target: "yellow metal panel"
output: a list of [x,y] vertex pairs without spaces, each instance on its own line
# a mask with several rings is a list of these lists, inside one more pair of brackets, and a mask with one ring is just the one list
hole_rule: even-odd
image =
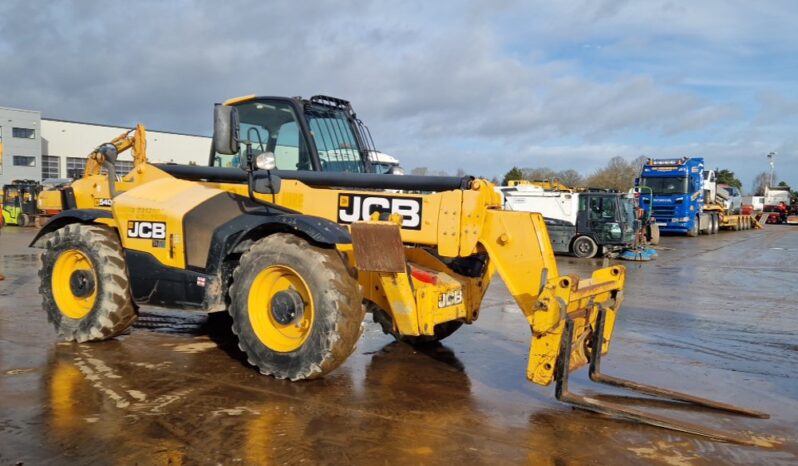
[[481,233],[480,242],[490,255],[491,260],[510,291],[525,314],[529,316],[539,293],[548,278],[559,276],[547,230],[540,214],[534,213],[487,210],[484,225]]
[[399,273],[395,274],[385,273],[380,273],[379,276],[381,285],[384,291],[390,305],[389,309],[395,324],[399,331],[403,335],[416,336],[420,335],[418,313],[414,296],[407,273]]
[[462,211],[463,192],[459,190],[444,192],[440,194],[440,205],[438,217],[437,239],[438,253],[444,257],[456,257],[459,255],[460,237],[460,219]]
[[[430,245],[436,245],[438,241],[438,212],[440,208],[441,194],[433,194],[425,195],[398,193],[389,193],[381,191],[366,191],[320,188],[312,188],[296,180],[285,180],[281,181],[280,192],[273,196],[269,195],[257,194],[257,197],[306,214],[321,217],[336,222],[345,224],[352,223],[346,219],[353,218],[361,221],[370,219],[369,215],[363,208],[361,201],[368,198],[406,199],[421,202],[420,217],[420,224],[417,230],[402,226],[401,233],[403,242]],[[246,185],[218,185],[222,189],[240,189],[246,196]],[[353,196],[359,196],[358,205],[353,207],[348,200]]]
[[114,218],[118,221],[120,237],[125,248],[146,252],[151,254],[164,265],[181,268],[185,268],[184,237],[182,226],[183,218],[188,211],[222,191],[205,187],[198,183],[170,178],[163,178],[142,185],[117,196],[113,203]]
[[[424,249],[418,248],[404,248],[407,260],[411,267],[419,266],[442,273],[443,280],[448,284],[449,280],[456,281],[463,291],[463,301],[462,306],[453,307],[456,311],[456,317],[447,317],[448,309],[436,310],[434,320],[436,324],[457,318],[462,318],[469,322],[476,320],[483,296],[489,286],[493,272],[487,266],[485,274],[481,277],[468,277],[454,273],[448,266]],[[442,290],[437,290],[432,298],[431,309],[437,309],[437,299]],[[457,288],[449,286],[449,290]]]
[[461,229],[459,253],[460,256],[469,256],[475,252],[476,247],[484,220],[484,216],[486,211],[486,202],[481,192],[472,190],[463,192],[463,201],[462,214],[460,218],[460,229]]

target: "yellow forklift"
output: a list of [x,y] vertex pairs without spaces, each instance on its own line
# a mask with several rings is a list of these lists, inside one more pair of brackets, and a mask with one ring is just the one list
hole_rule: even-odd
[[6,225],[27,226],[32,226],[38,216],[37,199],[42,186],[39,183],[31,180],[14,180],[12,183],[2,186],[2,212],[3,220]]

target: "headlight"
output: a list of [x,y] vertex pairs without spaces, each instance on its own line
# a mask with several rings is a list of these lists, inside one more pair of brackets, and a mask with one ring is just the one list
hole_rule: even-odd
[[271,152],[265,152],[256,156],[255,164],[258,169],[265,170],[271,170],[276,168],[276,163],[274,154]]

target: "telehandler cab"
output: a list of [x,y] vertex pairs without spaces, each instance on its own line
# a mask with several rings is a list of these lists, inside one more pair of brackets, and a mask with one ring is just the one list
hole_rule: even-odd
[[[366,311],[390,334],[411,344],[440,341],[479,317],[481,301],[495,272],[500,275],[525,316],[532,333],[527,378],[540,386],[556,381],[558,399],[594,411],[727,441],[751,443],[747,438],[641,412],[616,404],[567,392],[568,373],[589,363],[592,379],[669,398],[754,416],[762,414],[598,374],[600,356],[607,353],[623,294],[625,269],[618,265],[596,270],[589,279],[559,274],[543,218],[537,213],[505,211],[492,183],[470,177],[399,176],[370,173],[371,138],[347,101],[319,95],[308,99],[247,96],[215,105],[213,146],[208,167],[150,163],[138,156],[134,169],[119,181],[97,172],[73,183],[64,197],[66,210],[49,221],[32,243],[43,248],[40,289],[49,319],[63,338],[78,342],[107,339],[126,331],[137,316],[137,305],[148,304],[208,312],[228,310],[233,319],[233,330],[250,363],[263,373],[292,380],[319,378],[342,364],[355,348]],[[114,162],[118,145],[103,145],[93,155],[101,166]]]

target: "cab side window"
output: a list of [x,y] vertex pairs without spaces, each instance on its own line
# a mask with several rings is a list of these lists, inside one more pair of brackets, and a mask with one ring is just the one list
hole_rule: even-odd
[[239,153],[231,155],[215,154],[214,166],[241,168],[246,162],[247,144],[251,145],[253,156],[268,152],[274,153],[278,170],[311,170],[312,166],[307,145],[300,131],[295,112],[289,103],[280,101],[258,100],[237,105],[240,123],[239,141],[241,142]]

